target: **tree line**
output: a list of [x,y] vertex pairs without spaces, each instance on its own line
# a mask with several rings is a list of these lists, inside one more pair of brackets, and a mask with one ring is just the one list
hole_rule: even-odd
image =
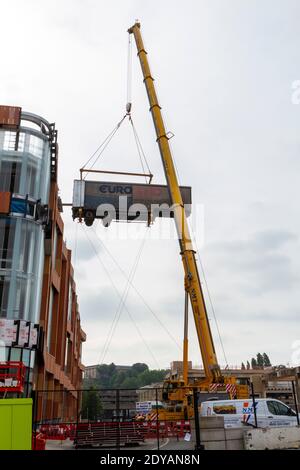
[[256,358],[254,357],[251,358],[251,365],[249,361],[249,359],[246,363],[246,366],[242,361],[241,368],[242,370],[257,369],[262,369],[265,367],[271,367],[272,365],[268,355],[264,352],[265,353],[257,353]]
[[159,370],[150,370],[147,364],[141,363],[136,363],[126,370],[120,369],[113,363],[108,365],[106,364],[98,365],[97,370],[96,379],[84,379],[84,386],[87,387],[92,386],[95,388],[100,388],[109,389],[107,388],[130,389],[139,388],[157,382],[163,381],[168,371],[163,369]]
[[141,387],[149,385],[156,382],[160,382],[164,380],[167,370],[150,370],[146,364],[142,363],[137,363],[126,369],[121,369],[113,363],[109,364],[102,364],[97,367],[96,378],[91,379],[87,378],[84,379],[83,388],[88,390],[85,390],[82,395],[82,400],[81,415],[82,419],[87,419],[93,421],[97,420],[101,415],[103,408],[99,392],[97,389],[137,389]]

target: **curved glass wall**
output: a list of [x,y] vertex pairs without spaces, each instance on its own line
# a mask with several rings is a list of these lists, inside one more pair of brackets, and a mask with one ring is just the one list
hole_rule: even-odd
[[50,152],[48,138],[42,133],[38,136],[36,131],[25,129],[19,132],[4,130],[0,130],[0,191],[5,191],[26,196],[27,195],[35,199],[40,199],[43,204],[48,203],[48,197],[50,181]]
[[40,303],[42,270],[44,258],[43,239],[43,234],[41,226],[29,220],[22,218],[10,217],[0,218],[0,295],[1,317],[11,319],[22,319],[36,323],[38,320],[38,315]]
[[[42,225],[23,215],[15,216],[11,214],[9,217],[0,217],[0,317],[11,319],[21,319],[37,323],[39,316],[44,258],[44,237]],[[50,182],[50,149],[48,137],[41,132],[33,129],[20,127],[19,132],[0,129],[0,191],[8,191],[15,195],[22,196],[46,204],[48,203]]]

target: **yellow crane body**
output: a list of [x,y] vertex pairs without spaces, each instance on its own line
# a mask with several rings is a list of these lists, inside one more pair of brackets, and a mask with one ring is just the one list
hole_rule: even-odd
[[163,120],[154,85],[154,81],[150,69],[140,30],[140,24],[138,22],[128,31],[134,35],[149,101],[152,116],[156,132],[157,139],[174,210],[174,217],[181,250],[181,255],[185,273],[185,287],[189,295],[194,317],[196,329],[200,347],[206,376],[209,381],[218,382],[222,376],[217,360],[208,319],[196,262],[195,253],[193,247],[177,177],[174,165],[168,138]]
[[[170,147],[168,135],[166,131],[150,68],[140,29],[140,23],[136,22],[128,31],[135,39],[137,49],[137,53],[140,63],[150,106],[150,110],[153,120],[158,144],[172,203],[172,209],[180,246],[180,252],[184,269],[185,277],[185,290],[190,300],[199,344],[206,378],[193,385],[198,387],[207,389],[209,385],[213,383],[222,384],[231,384],[235,383],[235,378],[222,375],[220,367],[218,363],[210,327],[202,289],[196,261],[196,253],[194,249],[180,190]],[[188,385],[188,372],[187,368],[188,360],[188,344],[187,333],[185,330],[183,350],[184,348],[184,366],[182,383],[183,387]],[[241,395],[245,396],[245,386],[241,386]],[[174,398],[183,393],[178,391],[174,394]]]

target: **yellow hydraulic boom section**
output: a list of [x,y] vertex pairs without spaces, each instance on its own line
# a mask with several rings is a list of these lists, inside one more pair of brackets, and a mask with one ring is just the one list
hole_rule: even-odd
[[[150,105],[150,109],[154,123],[158,143],[168,186],[172,200],[175,222],[179,240],[183,265],[185,273],[185,288],[189,296],[191,304],[206,377],[202,385],[212,383],[224,383],[224,378],[219,367],[214,346],[203,295],[193,247],[183,203],[179,186],[173,161],[168,138],[163,120],[154,85],[154,81],[150,69],[140,30],[140,24],[136,23],[127,31],[134,35],[135,39],[139,58]],[[184,353],[187,361],[187,336],[185,335]],[[184,372],[184,382],[187,382],[187,369]]]

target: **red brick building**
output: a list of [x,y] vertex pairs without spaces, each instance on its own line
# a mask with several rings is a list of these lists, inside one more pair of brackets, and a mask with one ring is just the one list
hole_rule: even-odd
[[42,364],[37,364],[36,373],[36,389],[41,390],[56,390],[46,393],[40,393],[38,399],[38,419],[55,419],[62,417],[67,420],[75,420],[77,413],[77,394],[75,390],[81,388],[84,368],[81,362],[82,348],[82,343],[86,340],[86,336],[81,327],[73,268],[71,262],[71,250],[68,250],[63,239],[64,226],[60,212],[61,204],[58,195],[58,185],[54,180],[51,184],[49,203],[51,218],[51,227],[45,239],[45,259],[44,266],[40,323],[44,331],[44,350]]

